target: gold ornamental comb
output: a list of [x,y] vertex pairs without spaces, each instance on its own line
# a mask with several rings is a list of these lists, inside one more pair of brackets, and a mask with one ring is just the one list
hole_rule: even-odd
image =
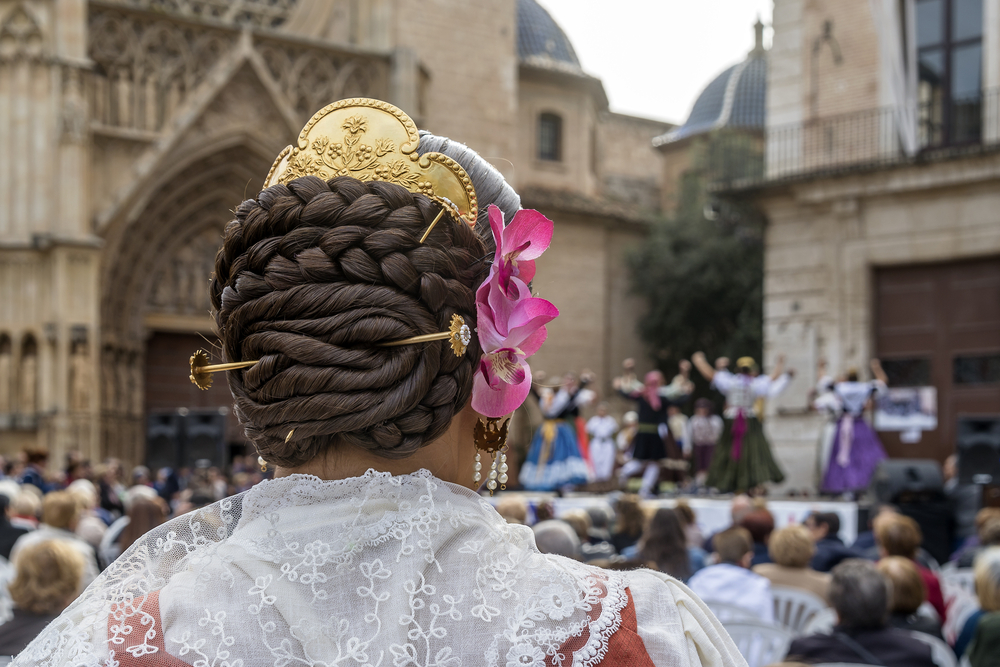
[[423,194],[438,202],[451,214],[471,227],[475,226],[478,214],[477,198],[470,177],[456,161],[440,153],[433,152],[418,155],[419,135],[415,124],[403,111],[388,103],[368,98],[352,98],[333,103],[318,111],[304,126],[295,145],[286,147],[277,157],[265,181],[267,187],[308,175],[314,175],[325,180],[342,175],[351,176],[365,182],[380,181],[395,183],[416,194]]

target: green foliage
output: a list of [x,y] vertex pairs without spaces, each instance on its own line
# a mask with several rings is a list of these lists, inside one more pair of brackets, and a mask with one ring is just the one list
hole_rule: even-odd
[[649,310],[640,322],[640,333],[657,364],[670,376],[675,372],[676,362],[701,349],[712,360],[718,356],[737,357],[747,355],[762,358],[763,219],[752,207],[730,198],[711,196],[708,187],[709,179],[716,183],[721,173],[728,183],[760,170],[760,151],[752,136],[717,134],[695,146],[691,169],[684,174],[680,183],[678,206],[673,216],[654,225],[649,239],[628,258],[634,291],[643,297]]

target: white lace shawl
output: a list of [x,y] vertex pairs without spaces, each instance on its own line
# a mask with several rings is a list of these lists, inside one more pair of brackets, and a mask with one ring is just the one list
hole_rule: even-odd
[[[81,665],[110,667],[163,650],[183,662],[198,667],[382,665],[453,667],[476,665],[515,667],[558,665],[588,667],[600,663],[632,597],[638,633],[655,664],[680,667],[745,665],[727,635],[705,606],[675,579],[646,571],[626,574],[606,571],[537,551],[530,528],[507,525],[484,499],[466,489],[440,481],[426,471],[399,477],[371,470],[362,477],[330,482],[302,474],[264,482],[244,493],[166,523],[137,541],[13,661],[15,665]],[[586,640],[572,652],[562,646],[573,637]]]

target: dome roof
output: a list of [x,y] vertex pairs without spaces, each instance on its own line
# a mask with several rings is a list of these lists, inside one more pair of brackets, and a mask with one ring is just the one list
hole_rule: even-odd
[[767,69],[766,52],[759,46],[749,54],[746,60],[725,70],[709,83],[697,98],[687,119],[683,125],[653,140],[654,146],[659,146],[724,127],[737,127],[763,130],[765,122],[765,112]]
[[580,73],[582,68],[570,40],[546,10],[534,0],[518,0],[517,9],[517,40],[519,60],[523,63],[543,67],[567,70]]

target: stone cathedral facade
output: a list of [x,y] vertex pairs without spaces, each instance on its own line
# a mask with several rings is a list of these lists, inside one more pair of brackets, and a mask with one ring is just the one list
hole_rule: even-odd
[[[540,209],[556,221],[554,247],[539,266],[537,288],[563,310],[534,366],[554,375],[590,367],[607,386],[621,359],[642,349],[633,329],[640,307],[628,294],[624,253],[642,238],[659,201],[659,159],[649,139],[670,130],[667,124],[611,113],[600,81],[584,73],[567,38],[535,0],[435,0],[0,0],[0,454],[10,455],[25,447],[48,446],[55,466],[69,449],[95,461],[113,455],[133,464],[151,460],[146,442],[185,421],[189,441],[218,427],[209,440],[223,448],[243,446],[224,381],[203,394],[187,382],[187,358],[195,348],[213,345],[207,286],[223,227],[240,200],[255,195],[273,159],[314,111],[337,99],[361,95],[389,100],[410,114],[422,128],[462,141],[493,161],[518,189],[526,206]],[[176,451],[157,463],[184,462]]]

